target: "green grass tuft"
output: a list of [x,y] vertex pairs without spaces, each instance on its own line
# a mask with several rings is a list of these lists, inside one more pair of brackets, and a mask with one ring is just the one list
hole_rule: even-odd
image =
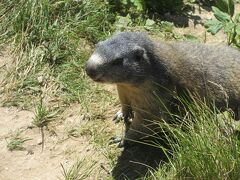
[[84,159],[82,160],[77,160],[71,167],[67,169],[61,164],[62,168],[62,174],[65,180],[82,180],[90,178],[90,175],[93,170],[94,170],[94,166],[96,165],[96,162],[89,162],[88,160]]
[[240,175],[239,169],[240,167],[240,141],[238,136],[236,135],[237,131],[234,120],[233,120],[230,112],[225,111],[224,113],[220,113],[215,107],[211,108],[201,101],[194,101],[190,103],[184,100],[182,102],[185,106],[185,117],[178,117],[174,120],[180,123],[179,125],[159,124],[159,125],[168,132],[166,140],[170,147],[167,154],[170,162],[162,166],[155,172],[151,173],[150,177],[169,179],[237,179]]
[[25,150],[25,147],[23,146],[25,142],[31,140],[30,138],[24,138],[20,137],[20,132],[17,132],[16,134],[9,138],[11,139],[8,141],[7,142],[7,146],[8,150],[13,151],[21,151]]

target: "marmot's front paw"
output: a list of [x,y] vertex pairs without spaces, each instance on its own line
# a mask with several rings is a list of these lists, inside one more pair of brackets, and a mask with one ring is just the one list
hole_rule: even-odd
[[114,115],[113,120],[115,123],[119,123],[120,121],[124,119],[123,116],[123,114],[121,110],[120,110]]
[[118,148],[119,147],[121,147],[119,145],[123,143],[122,142],[124,138],[121,136],[113,136],[115,137],[111,137],[109,143],[109,145],[114,144],[118,144]]
[[122,137],[118,136],[115,136],[111,138],[109,143],[110,145],[113,144],[119,144],[117,145],[119,149],[120,148],[124,148],[122,147],[127,148],[132,146],[132,143],[131,142],[126,140]]
[[131,120],[134,116],[132,111],[131,110],[125,111],[124,112],[121,110],[120,110],[114,115],[113,120],[115,123],[119,123],[120,121],[124,120],[125,123],[130,124],[131,122]]

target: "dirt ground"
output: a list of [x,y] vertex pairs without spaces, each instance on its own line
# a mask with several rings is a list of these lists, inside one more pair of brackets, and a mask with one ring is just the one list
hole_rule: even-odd
[[[47,180],[64,179],[62,174],[63,170],[61,164],[66,168],[73,164],[74,160],[88,158],[96,162],[98,168],[92,174],[90,179],[106,179],[104,177],[109,176],[106,170],[109,168],[102,153],[99,152],[90,142],[88,138],[84,136],[76,138],[69,137],[67,133],[67,128],[72,126],[81,125],[82,121],[85,121],[80,113],[72,113],[66,116],[62,123],[57,125],[53,131],[45,131],[45,138],[44,149],[42,152],[42,141],[39,129],[32,126],[32,122],[34,117],[34,113],[29,111],[22,110],[15,107],[0,107],[0,179],[5,180],[13,180],[17,179],[28,180],[39,180],[43,179]],[[204,20],[213,17],[213,14],[205,9],[201,9],[201,13],[197,8],[194,13],[189,12],[188,21],[188,27],[181,28],[181,27],[175,29],[177,33],[184,34],[191,34],[205,39],[205,29],[202,24]],[[127,164],[126,162],[131,155],[131,152],[124,150],[118,160],[117,164],[113,170],[113,177],[117,177],[119,175],[119,171],[128,171],[130,176],[130,170],[134,171],[134,167],[130,168],[121,164]],[[24,150],[18,151],[10,151],[7,147],[11,137],[18,132],[21,132],[21,138],[28,139],[24,144]],[[0,58],[0,83],[3,79],[3,72],[1,68],[8,65],[11,58],[7,53],[1,51]],[[223,42],[226,38],[222,32],[213,37],[209,34],[207,34],[206,39],[207,42]],[[238,12],[240,12],[240,7],[238,3],[237,8]],[[133,162],[139,160],[134,157],[133,158]],[[143,157],[147,154],[136,155]],[[136,162],[135,166],[139,166]]]
[[[44,148],[42,151],[42,137],[39,128],[34,127],[32,123],[35,116],[33,111],[28,111],[15,107],[0,107],[0,180],[13,180],[17,179],[22,180],[40,180],[44,179],[47,180],[64,179],[63,172],[63,168],[68,169],[78,160],[84,162],[87,169],[93,164],[96,171],[92,174],[90,179],[102,179],[99,177],[106,177],[109,172],[105,169],[109,169],[109,168],[102,153],[92,144],[87,136],[82,136],[75,138],[69,136],[68,132],[71,128],[80,126],[86,123],[85,117],[79,113],[79,106],[74,105],[74,108],[72,107],[67,108],[62,123],[57,123],[48,129],[44,129]],[[5,74],[13,60],[10,54],[10,49],[0,52],[0,84],[3,82]],[[26,140],[23,145],[23,149],[10,151],[8,147],[7,147],[13,137],[16,137],[17,133],[22,140]],[[83,170],[89,170],[83,168]]]
[[[38,128],[33,128],[32,123],[34,115],[33,112],[21,110],[17,108],[8,108],[2,107],[0,110],[0,128],[1,126],[0,135],[0,179],[7,180],[11,180],[20,179],[24,180],[29,179],[41,180],[40,179],[52,180],[60,178],[63,179],[61,163],[67,170],[76,159],[82,160],[86,157],[88,157],[95,161],[97,159],[97,164],[104,167],[104,158],[93,146],[86,137],[71,138],[66,134],[67,127],[74,126],[81,124],[81,116],[76,115],[66,118],[63,124],[56,127],[54,131],[45,131],[45,137],[44,148],[42,152],[42,141],[40,132]],[[18,132],[21,132],[21,137],[29,140],[24,143],[24,150],[18,151],[10,151],[6,148],[10,137]],[[98,179],[107,173],[103,170],[96,173],[91,179]]]

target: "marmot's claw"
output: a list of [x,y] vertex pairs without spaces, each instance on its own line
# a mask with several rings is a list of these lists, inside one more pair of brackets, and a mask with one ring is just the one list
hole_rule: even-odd
[[122,147],[127,148],[132,146],[132,144],[128,141],[127,141],[122,137],[119,136],[115,136],[111,138],[110,139],[109,145],[115,144],[119,144],[116,146],[119,148],[124,148]]
[[122,139],[117,146],[119,148],[124,148],[125,146],[125,141]]
[[111,138],[109,144],[109,145],[114,144],[118,144],[118,147],[121,148],[124,146],[124,142],[123,137],[117,136],[115,136]]
[[122,119],[123,121],[123,114],[121,110],[119,110],[114,116],[113,120],[115,123],[119,123]]
[[115,144],[121,142],[123,138],[119,136],[115,136],[111,138],[110,139],[109,145],[110,144]]

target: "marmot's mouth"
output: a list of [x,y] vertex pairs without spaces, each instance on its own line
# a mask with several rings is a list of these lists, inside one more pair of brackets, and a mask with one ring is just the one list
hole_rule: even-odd
[[92,79],[96,82],[105,82],[101,79]]
[[117,82],[113,81],[112,81],[106,77],[102,75],[103,76],[92,78],[93,81],[100,83],[104,83],[113,84]]
[[97,77],[91,77],[93,81],[97,82],[101,82],[101,83],[105,82],[102,74],[99,75],[95,76]]

